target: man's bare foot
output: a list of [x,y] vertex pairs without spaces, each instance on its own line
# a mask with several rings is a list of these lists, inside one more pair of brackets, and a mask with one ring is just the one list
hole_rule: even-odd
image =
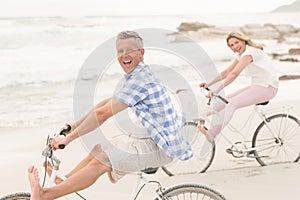
[[39,177],[38,173],[37,168],[33,167],[35,166],[30,166],[28,169],[28,177],[31,189],[31,196],[30,200],[39,200],[43,199],[41,197],[42,188],[39,183],[40,180]]
[[205,126],[199,125],[198,126],[198,130],[203,134],[204,134],[208,142],[212,143],[214,141],[214,137],[210,134],[208,132],[207,128],[203,127]]
[[[43,165],[46,169],[48,175],[50,178],[53,171],[53,166],[52,165],[48,160],[47,165],[46,167],[46,162],[43,163]],[[61,178],[57,177],[55,177],[55,183],[58,184],[62,182],[63,180]]]

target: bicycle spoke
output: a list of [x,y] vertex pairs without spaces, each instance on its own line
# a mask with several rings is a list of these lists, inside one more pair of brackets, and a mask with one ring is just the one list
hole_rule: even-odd
[[[278,114],[272,116],[267,119],[267,123],[265,122],[261,123],[255,132],[252,143],[253,148],[257,148],[254,152],[257,160],[261,165],[266,165],[279,163],[292,162],[298,162],[300,155],[300,123],[298,119],[290,115],[282,114]],[[268,148],[268,144],[266,142],[268,139],[273,140],[274,147],[269,146],[271,148]],[[271,135],[269,131],[274,131]],[[276,136],[277,138],[272,137]],[[264,145],[266,148],[263,148]]]
[[218,192],[208,187],[199,185],[191,184],[185,184],[183,185],[179,185],[174,187],[167,190],[163,193],[165,199],[172,200],[225,200],[224,196]]
[[182,129],[182,134],[186,140],[187,139],[190,143],[193,151],[193,157],[190,159],[186,161],[177,160],[166,166],[162,167],[162,168],[167,174],[171,176],[174,175],[189,174],[196,173],[202,173],[206,171],[211,164],[214,157],[215,152],[215,148],[214,144],[208,143],[206,140],[205,136],[198,131],[197,127],[197,123],[193,122],[187,122]]

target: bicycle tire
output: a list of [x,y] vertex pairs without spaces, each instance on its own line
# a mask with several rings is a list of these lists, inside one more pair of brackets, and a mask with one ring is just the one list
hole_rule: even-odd
[[[174,199],[179,200],[201,200],[205,199],[216,200],[226,200],[226,198],[219,192],[209,187],[196,184],[182,184],[168,189],[162,193],[162,199],[166,200],[170,200]],[[158,200],[157,197],[156,200]]]
[[[267,145],[274,144],[274,146],[269,148],[258,150],[252,151],[256,159],[261,166],[283,163],[298,162],[300,155],[300,121],[295,117],[291,115],[283,114],[277,114],[269,117],[259,125],[255,132],[253,136],[252,143],[252,147],[263,147],[263,145]],[[270,127],[279,139],[274,138],[270,131],[268,127]]]
[[5,196],[0,198],[0,200],[30,200],[30,195],[31,197],[30,193],[26,192],[16,192],[18,193],[9,194]]
[[168,165],[162,167],[163,171],[170,176],[186,174],[204,173],[211,165],[215,155],[216,148],[215,143],[211,143],[207,142],[206,137],[201,133],[199,133],[196,122],[190,122],[185,123],[181,131],[185,139],[190,142],[194,156],[188,160],[184,161],[178,159]]

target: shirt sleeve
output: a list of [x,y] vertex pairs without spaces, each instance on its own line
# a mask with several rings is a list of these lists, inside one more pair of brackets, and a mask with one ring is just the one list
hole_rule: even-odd
[[130,81],[126,83],[123,88],[114,94],[114,98],[128,105],[129,107],[133,107],[134,106],[139,102],[143,100],[147,97],[148,92],[144,85],[142,85],[135,83],[130,83]]
[[255,60],[255,56],[256,58],[255,53],[255,49],[253,48],[248,47],[245,51],[241,56],[240,59],[245,56],[249,55],[252,57],[253,63]]

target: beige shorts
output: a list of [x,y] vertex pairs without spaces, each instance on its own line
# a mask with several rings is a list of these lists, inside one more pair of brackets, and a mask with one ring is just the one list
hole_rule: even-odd
[[140,171],[147,168],[154,167],[160,167],[165,165],[171,162],[172,158],[166,155],[164,151],[160,149],[154,141],[150,138],[137,138],[132,136],[124,135],[114,137],[111,141],[111,145],[103,149],[109,159],[112,166],[111,181],[116,182],[125,175],[129,173]]

